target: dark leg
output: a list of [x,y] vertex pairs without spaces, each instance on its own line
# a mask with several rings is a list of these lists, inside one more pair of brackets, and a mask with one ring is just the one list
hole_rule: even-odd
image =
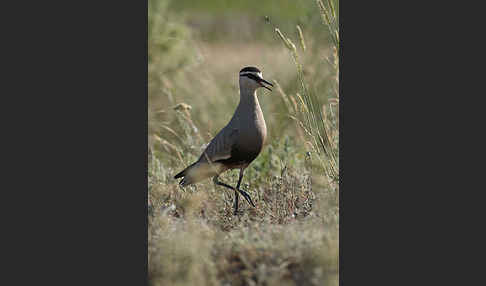
[[219,181],[218,178],[218,176],[214,176],[216,177],[213,177],[213,182],[217,185],[219,185],[230,189],[235,191],[234,211],[234,215],[236,215],[238,210],[238,198],[239,198],[238,194],[238,190],[231,186]]
[[246,199],[248,203],[254,207],[256,207],[255,206],[250,196],[247,192],[244,191],[239,189],[243,176],[244,170],[240,168],[240,174],[238,182],[236,189],[218,180],[218,176],[213,177],[213,182],[217,185],[219,185],[230,189],[235,191],[234,216],[235,214],[236,216],[238,209],[238,192]]
[[237,188],[239,191],[240,186],[243,176],[244,169],[240,169],[240,173],[239,178],[237,185],[236,189]]
[[234,209],[234,215],[237,215],[238,209],[238,203],[239,195],[237,190],[235,190],[235,194]]
[[254,203],[253,203],[251,198],[249,194],[246,192],[242,190],[240,190],[240,185],[243,177],[244,171],[243,167],[241,170],[240,168],[240,173],[238,183],[236,188],[241,195],[246,199],[248,203],[254,207],[255,207]]
[[218,176],[214,176],[216,177],[213,177],[213,182],[218,185],[223,186],[232,190],[236,190],[235,188],[231,186],[219,181],[218,178]]

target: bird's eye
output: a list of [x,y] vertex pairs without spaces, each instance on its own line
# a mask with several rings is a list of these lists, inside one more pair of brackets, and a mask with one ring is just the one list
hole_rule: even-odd
[[260,80],[259,79],[256,75],[250,74],[249,73],[249,77],[254,80],[256,81]]

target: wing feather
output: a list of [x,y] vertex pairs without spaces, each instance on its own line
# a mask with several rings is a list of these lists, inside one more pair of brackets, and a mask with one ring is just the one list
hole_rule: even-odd
[[237,128],[226,126],[212,139],[201,156],[199,160],[201,162],[213,162],[230,158],[233,147],[235,145],[237,136],[239,132]]

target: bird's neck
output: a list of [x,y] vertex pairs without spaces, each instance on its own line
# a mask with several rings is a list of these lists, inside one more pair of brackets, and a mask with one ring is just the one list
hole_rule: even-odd
[[[259,104],[256,89],[253,90],[243,89],[247,91],[240,90],[240,102],[234,115],[233,120],[237,120],[235,124],[239,127],[240,132],[240,136],[249,140],[254,140],[255,138],[259,138],[263,140],[262,143],[265,139],[266,133],[266,126],[262,110]],[[249,136],[248,138],[244,136]]]
[[259,107],[259,104],[257,96],[256,89],[251,90],[247,89],[242,89],[244,90],[240,90],[240,105],[244,104],[243,105],[251,107]]

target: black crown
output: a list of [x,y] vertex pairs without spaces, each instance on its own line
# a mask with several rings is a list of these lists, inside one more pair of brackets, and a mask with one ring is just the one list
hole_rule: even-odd
[[240,72],[240,73],[245,72],[252,72],[261,73],[261,72],[258,68],[254,67],[247,67],[243,68]]

